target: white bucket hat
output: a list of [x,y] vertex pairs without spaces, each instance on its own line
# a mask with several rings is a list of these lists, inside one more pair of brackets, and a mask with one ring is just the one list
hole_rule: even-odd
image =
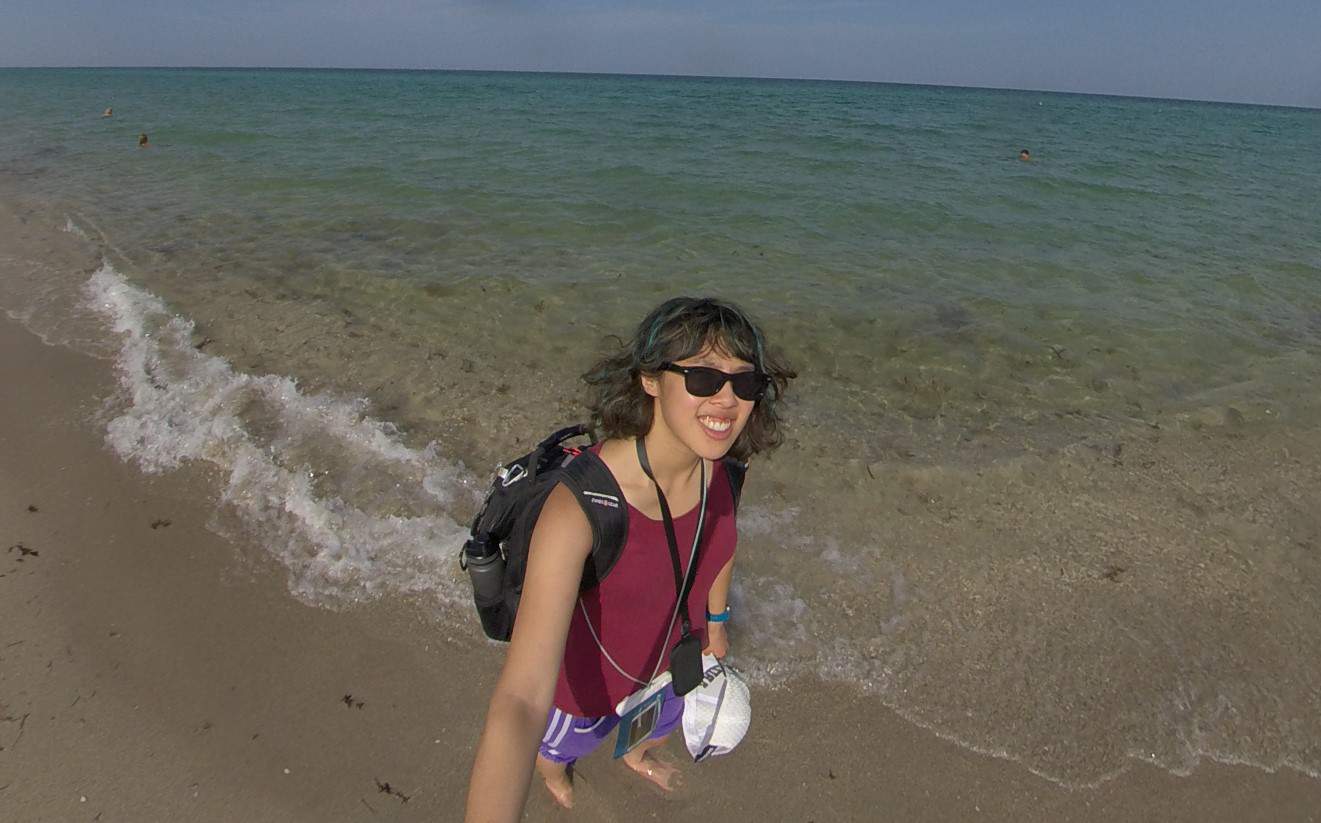
[[734,670],[711,655],[703,655],[703,678],[701,684],[684,696],[683,729],[686,746],[695,761],[728,753],[744,738],[750,723],[750,692],[748,686]]

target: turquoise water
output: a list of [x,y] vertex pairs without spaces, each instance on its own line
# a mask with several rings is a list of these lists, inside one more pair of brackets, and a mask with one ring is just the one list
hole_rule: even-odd
[[[0,142],[4,168],[27,191],[73,202],[149,275],[201,267],[297,290],[374,279],[460,290],[493,280],[552,296],[571,284],[590,290],[596,314],[640,315],[639,282],[660,291],[720,291],[782,321],[781,336],[811,364],[830,353],[862,404],[896,405],[866,388],[936,376],[940,401],[902,401],[900,411],[915,418],[960,417],[989,402],[992,419],[1020,419],[1039,410],[1121,415],[1202,404],[1204,392],[1244,383],[1246,373],[1288,383],[1278,359],[1321,347],[1321,252],[1314,192],[1321,190],[1321,113],[1305,110],[1022,92],[822,82],[481,73],[192,70],[12,71],[0,72],[9,121]],[[1236,401],[1251,418],[1284,399],[1259,385]],[[150,133],[153,149],[137,151],[138,132]],[[1015,159],[1020,146],[1033,150],[1031,164]]]
[[[465,73],[136,70],[6,71],[0,77],[8,111],[0,156],[38,192],[79,198],[100,213],[120,244],[187,246],[223,258],[223,247],[269,233],[258,260],[244,262],[265,277],[292,277],[316,267],[357,267],[372,274],[449,283],[492,277],[607,286],[617,278],[659,278],[688,289],[714,284],[808,324],[821,316],[897,326],[920,322],[990,326],[1001,312],[1023,316],[1034,333],[1033,312],[1061,310],[1096,334],[1155,350],[1149,360],[1196,372],[1204,365],[1198,343],[1214,344],[1230,361],[1321,344],[1321,254],[1314,194],[1321,189],[1321,115],[1315,111],[1071,95],[823,82]],[[137,157],[137,132],[149,132],[155,149]],[[181,218],[207,226],[180,238]],[[1033,163],[1016,160],[1020,146],[1033,150]],[[103,122],[96,114],[110,104],[118,115]]]
[[[785,449],[751,475],[736,598],[747,615],[738,658],[763,685],[807,675],[847,680],[936,731],[1068,783],[1094,783],[1136,758],[1181,772],[1203,757],[1321,771],[1321,669],[1307,663],[1321,620],[1308,606],[1321,592],[1321,523],[1313,509],[1321,320],[1321,111],[1028,92],[830,82],[452,72],[157,70],[1,70],[0,191],[33,221],[81,234],[109,267],[93,284],[96,302],[140,347],[119,356],[135,405],[112,430],[114,447],[151,469],[206,458],[232,472],[227,498],[243,524],[289,564],[294,592],[311,600],[424,593],[456,624],[472,628],[448,545],[471,513],[486,468],[535,434],[581,417],[572,387],[608,335],[626,333],[647,308],[673,293],[719,293],[753,309],[798,368]],[[215,412],[215,398],[237,398],[224,427],[188,428]],[[80,289],[88,271],[65,272]]]

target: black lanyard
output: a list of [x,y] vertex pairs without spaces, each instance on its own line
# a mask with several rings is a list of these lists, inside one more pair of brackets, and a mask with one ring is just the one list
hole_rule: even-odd
[[706,501],[706,480],[705,461],[699,458],[701,465],[701,493],[700,500],[701,514],[699,516],[688,573],[683,574],[673,520],[667,500],[649,465],[643,438],[637,437],[635,443],[640,464],[644,472],[655,486],[661,510],[672,562],[676,589],[678,593],[678,614],[681,620],[682,631],[681,640],[691,635],[691,625],[686,601],[691,588],[695,581],[701,532],[703,526]]

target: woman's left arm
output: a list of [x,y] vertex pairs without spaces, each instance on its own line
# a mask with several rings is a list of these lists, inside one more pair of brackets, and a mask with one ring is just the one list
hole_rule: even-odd
[[[708,595],[706,609],[709,614],[716,615],[724,613],[728,605],[728,596],[732,579],[733,559],[732,556],[716,577]],[[707,645],[703,651],[721,659],[728,654],[728,638],[726,628],[726,623],[707,621],[706,626]]]

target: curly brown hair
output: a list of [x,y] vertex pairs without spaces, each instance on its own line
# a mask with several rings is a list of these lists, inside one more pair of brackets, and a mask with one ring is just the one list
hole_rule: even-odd
[[662,364],[692,357],[709,347],[729,356],[744,360],[770,377],[765,395],[756,403],[748,423],[729,451],[729,455],[744,462],[753,455],[774,449],[783,442],[778,405],[791,379],[797,376],[779,354],[767,346],[760,328],[743,310],[728,302],[711,298],[673,297],[652,310],[642,321],[630,341],[620,340],[620,350],[602,359],[582,376],[590,388],[589,406],[595,427],[608,438],[642,437],[652,428],[653,400],[642,388],[640,376],[657,374]]

